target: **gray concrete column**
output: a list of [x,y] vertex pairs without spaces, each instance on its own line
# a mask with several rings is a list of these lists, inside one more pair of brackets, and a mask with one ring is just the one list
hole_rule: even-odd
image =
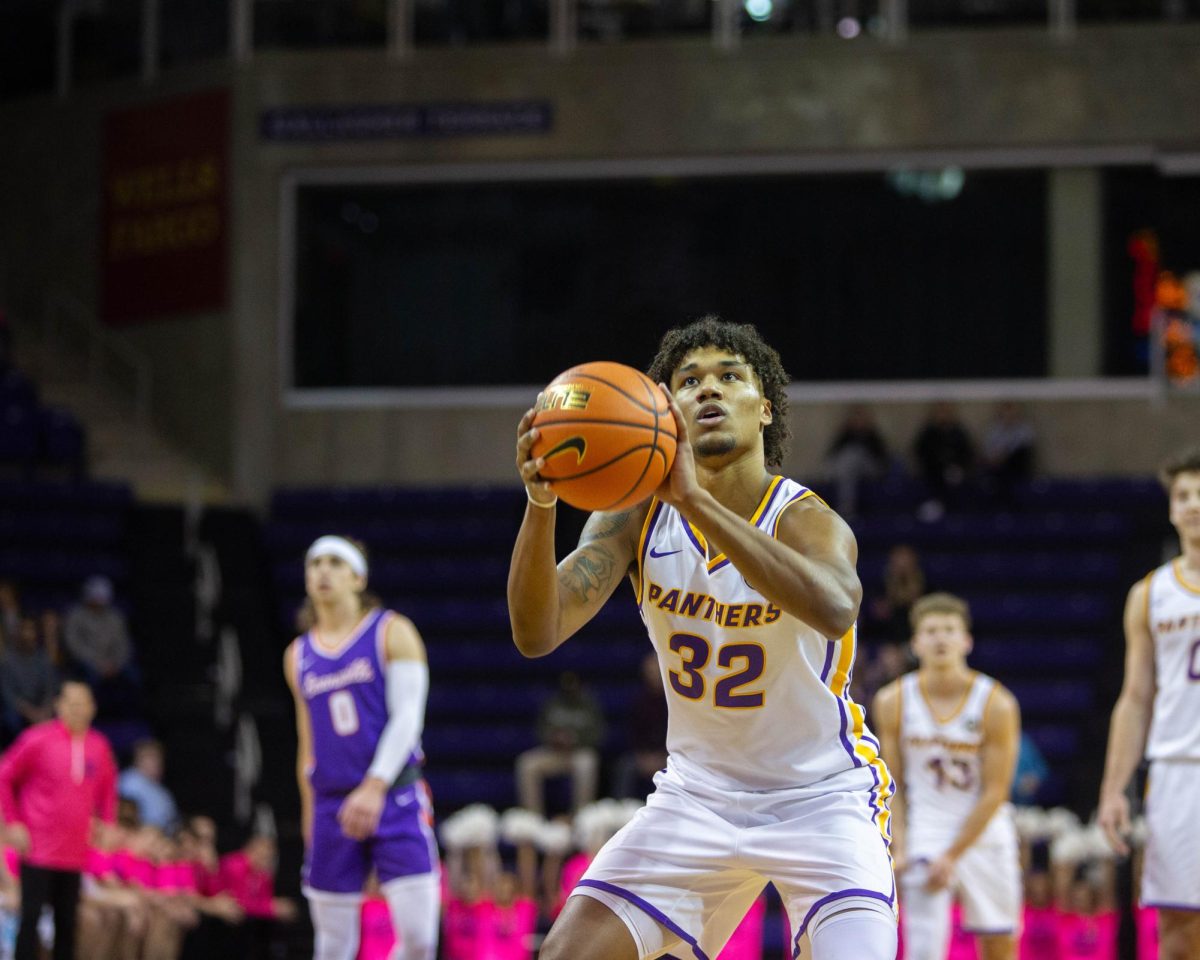
[[1102,175],[1098,168],[1051,169],[1047,186],[1048,372],[1051,377],[1092,377],[1101,375],[1103,358],[1102,289]]

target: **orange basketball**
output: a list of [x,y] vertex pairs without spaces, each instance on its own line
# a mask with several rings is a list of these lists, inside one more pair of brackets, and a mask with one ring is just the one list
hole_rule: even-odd
[[599,361],[575,366],[556,377],[543,391],[532,423],[540,432],[531,454],[546,461],[540,473],[564,501],[587,511],[627,509],[650,496],[670,471],[676,451],[676,425],[663,390],[640,371],[616,362]]

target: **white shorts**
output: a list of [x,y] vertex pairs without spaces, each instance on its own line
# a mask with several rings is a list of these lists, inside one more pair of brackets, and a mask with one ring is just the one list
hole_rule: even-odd
[[601,849],[572,895],[588,895],[606,904],[623,920],[637,944],[641,960],[680,950],[699,960],[714,960],[766,883],[773,882],[788,912],[795,948],[828,918],[854,905],[880,912],[895,924],[895,887],[879,798],[870,769],[854,768],[809,786],[785,791],[731,791],[685,783],[672,767],[656,776],[656,788],[645,807]]
[[926,890],[929,858],[917,857],[900,876],[900,903],[906,955],[918,960],[928,957],[944,958],[949,944],[952,899],[957,899],[962,907],[963,929],[977,935],[1015,935],[1019,933],[1023,908],[1023,897],[1019,847],[1015,832],[1002,831],[1000,836],[979,841],[970,847],[958,860],[951,885],[936,892]]
[[1152,761],[1147,785],[1145,810],[1147,833],[1141,888],[1141,905],[1160,909],[1200,910],[1200,845],[1194,839],[1195,824],[1200,812],[1200,762],[1183,760]]

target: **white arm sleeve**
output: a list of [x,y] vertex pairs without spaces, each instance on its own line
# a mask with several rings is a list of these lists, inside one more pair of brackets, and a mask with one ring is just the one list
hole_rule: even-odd
[[388,662],[386,677],[386,696],[389,718],[380,737],[375,754],[367,775],[378,778],[390,786],[394,782],[417,745],[423,726],[429,680],[428,667],[425,662],[416,660],[401,660]]

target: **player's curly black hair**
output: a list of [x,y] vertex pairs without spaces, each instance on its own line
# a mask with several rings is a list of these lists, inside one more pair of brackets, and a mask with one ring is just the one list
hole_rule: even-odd
[[647,371],[652,380],[669,384],[672,375],[687,353],[705,347],[717,347],[742,357],[752,368],[758,377],[763,395],[770,401],[773,419],[765,428],[763,437],[765,460],[768,465],[779,466],[786,455],[791,434],[787,424],[787,398],[785,389],[790,380],[776,351],[765,343],[754,325],[725,322],[715,315],[707,315],[685,326],[671,329],[663,336],[657,353]]

